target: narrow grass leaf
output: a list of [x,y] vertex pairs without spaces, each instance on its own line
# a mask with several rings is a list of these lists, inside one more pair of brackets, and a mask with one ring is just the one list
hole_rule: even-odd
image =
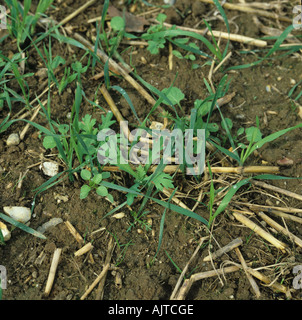
[[0,212],[0,218],[11,224],[20,229],[34,236],[42,239],[46,239],[46,237],[42,234],[24,224],[15,220],[8,216]]

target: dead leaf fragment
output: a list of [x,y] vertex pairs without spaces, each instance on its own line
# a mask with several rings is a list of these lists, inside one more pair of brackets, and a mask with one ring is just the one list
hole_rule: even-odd
[[144,32],[144,27],[145,25],[149,25],[149,23],[146,19],[142,17],[138,17],[128,12],[122,12],[118,10],[118,9],[111,5],[108,9],[108,14],[111,18],[117,16],[123,17],[125,14],[125,25],[126,23],[125,30],[127,32],[137,32],[139,33]]

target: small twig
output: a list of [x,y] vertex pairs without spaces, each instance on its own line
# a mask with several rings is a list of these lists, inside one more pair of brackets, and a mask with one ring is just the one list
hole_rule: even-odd
[[168,60],[169,64],[169,70],[173,70],[173,47],[170,41],[169,44],[169,56]]
[[232,241],[225,246],[223,247],[211,254],[211,258],[210,255],[205,257],[203,260],[204,261],[210,261],[211,259],[213,260],[219,257],[235,248],[239,246],[243,243],[241,238],[236,238],[236,239]]
[[[127,82],[131,84],[152,106],[155,105],[156,102],[150,94],[128,74],[128,72],[124,70],[124,69],[113,60],[106,55],[104,51],[97,49],[97,54],[103,61],[105,63],[108,61],[110,67],[111,67],[123,76]],[[94,46],[88,41],[79,34],[75,32],[74,37],[74,38],[80,42],[93,52],[94,50]]]
[[55,277],[55,276],[59,261],[62,250],[61,248],[56,248],[54,252],[54,253],[47,281],[46,286],[44,293],[44,297],[48,297],[52,288]]
[[[172,197],[172,201],[173,201],[179,206],[187,210],[191,211],[192,210],[188,207],[180,200],[176,197],[174,197],[176,196]],[[162,192],[168,197],[169,197],[170,199],[171,195],[170,191],[165,188],[163,188]]]
[[221,62],[217,65],[213,71],[213,74],[215,74],[220,67],[232,56],[232,52],[229,52]]
[[71,20],[82,12],[88,7],[95,3],[97,1],[95,0],[91,0],[87,2],[86,3],[76,10],[59,22],[58,26],[62,26]]
[[[109,265],[110,267],[110,263],[115,246],[115,244],[113,241],[113,237],[111,237],[108,244],[107,254],[105,260],[105,265]],[[108,273],[105,273],[103,277],[99,283],[99,286],[96,295],[96,300],[101,300],[103,299],[104,289],[106,278],[106,274]]]
[[80,300],[84,300],[91,292],[95,287],[107,273],[109,269],[110,265],[108,264],[106,264],[103,269],[102,271],[92,284],[90,286],[87,290],[80,298]]
[[287,294],[287,295],[290,294],[288,289],[285,286],[275,282],[272,283],[270,279],[269,278],[258,271],[253,269],[249,267],[247,267],[246,270],[253,276],[263,282],[269,286],[271,286],[273,290]]
[[[23,140],[30,126],[30,123],[27,123],[24,128],[20,134],[20,140]],[[30,119],[31,122],[33,122],[33,121],[37,116],[41,108],[41,105],[39,105]],[[47,104],[48,100],[45,100],[42,104],[43,106]]]
[[177,292],[178,292],[181,282],[190,264],[197,254],[200,248],[204,241],[204,240],[208,239],[208,236],[201,238],[199,243],[193,254],[183,270],[172,293],[170,297],[170,300],[174,300],[176,296],[178,296]]
[[29,170],[28,167],[25,172],[23,173],[25,174],[20,173],[18,184],[16,190],[16,199],[19,199],[21,192],[23,181],[25,177]]
[[248,267],[239,249],[240,248],[235,248],[235,251],[241,263],[242,267],[243,268],[250,283],[252,288],[254,291],[257,298],[259,298],[261,294],[258,286],[254,279],[251,275],[247,270]]
[[[258,166],[252,166],[250,167],[211,167],[212,174],[213,173],[230,173],[239,174],[264,173],[275,173],[279,172],[279,167]],[[182,173],[181,169],[179,169],[179,165],[166,165],[164,169],[163,168],[163,172],[168,173],[173,173],[177,172]],[[104,166],[103,170],[106,171],[116,172],[120,172],[122,170],[121,169],[115,166]],[[154,172],[157,168],[156,164],[149,169],[149,172]],[[208,173],[209,169],[206,167],[204,172]]]

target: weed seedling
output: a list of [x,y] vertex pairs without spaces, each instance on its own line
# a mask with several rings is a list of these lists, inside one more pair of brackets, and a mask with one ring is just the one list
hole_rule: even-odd
[[108,193],[108,188],[103,185],[102,184],[102,180],[105,179],[109,178],[110,174],[109,172],[98,173],[97,170],[92,170],[94,171],[92,174],[90,170],[85,169],[81,169],[81,178],[86,181],[88,182],[88,184],[84,184],[81,188],[80,195],[80,199],[84,199],[87,197],[91,190],[95,190],[97,194],[103,197],[106,197],[109,201],[113,203],[113,199],[112,195]]

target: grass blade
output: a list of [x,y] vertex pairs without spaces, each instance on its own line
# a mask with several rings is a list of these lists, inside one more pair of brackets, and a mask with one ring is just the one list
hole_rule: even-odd
[[46,238],[44,235],[31,228],[24,224],[15,220],[8,216],[0,212],[0,218],[11,224],[20,229],[34,236],[45,240]]

